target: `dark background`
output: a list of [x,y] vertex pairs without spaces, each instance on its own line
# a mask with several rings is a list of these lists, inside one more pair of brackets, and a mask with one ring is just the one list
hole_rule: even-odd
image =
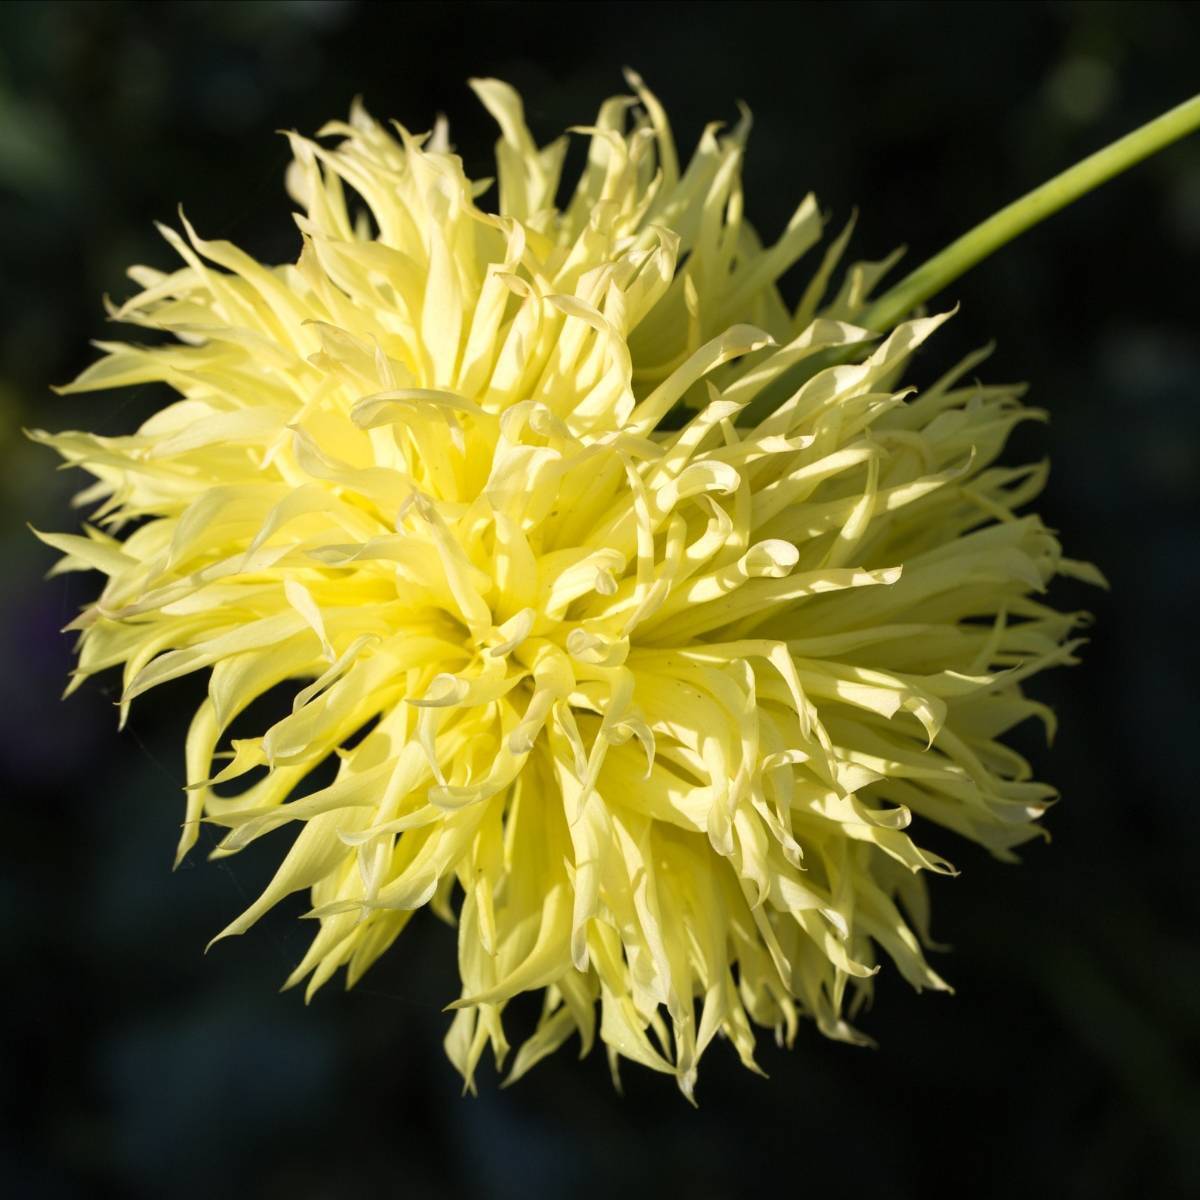
[[1099,562],[1114,586],[1108,595],[1062,588],[1056,600],[1098,614],[1084,664],[1035,684],[1062,717],[1055,749],[1032,748],[1039,774],[1062,786],[1065,801],[1047,817],[1054,845],[1032,845],[1019,869],[951,844],[961,878],[934,881],[934,934],[956,948],[937,962],[958,994],[917,996],[886,970],[865,1027],[882,1045],[872,1052],[826,1043],[808,1025],[790,1054],[761,1039],[767,1081],[748,1075],[720,1043],[706,1055],[694,1112],[669,1080],[628,1065],[624,1099],[612,1093],[602,1052],[579,1064],[567,1049],[508,1092],[484,1069],[480,1097],[466,1100],[439,1044],[456,986],[452,932],[425,914],[352,994],[331,983],[311,1006],[275,990],[307,942],[295,903],[205,958],[201,948],[264,883],[281,851],[274,838],[229,863],[169,868],[182,807],[182,737],[198,683],[165,689],[116,734],[113,680],[98,680],[61,705],[70,643],[56,632],[96,590],[95,575],[39,581],[53,557],[23,527],[70,528],[67,496],[83,482],[19,435],[23,425],[129,432],[161,397],[113,392],[60,400],[47,390],[91,361],[86,339],[108,336],[99,297],[127,295],[126,264],[173,262],[151,227],[184,201],[197,228],[278,262],[298,248],[282,186],[285,126],[311,132],[362,92],[371,110],[422,130],[443,110],[470,172],[488,175],[493,127],[462,83],[469,74],[496,74],[520,86],[541,142],[623,89],[619,67],[635,64],[666,103],[683,147],[743,97],[757,116],[746,169],[748,213],[771,238],[810,186],[838,221],[859,205],[858,255],[873,258],[906,241],[913,265],[999,205],[1198,89],[1200,8],[1181,4],[484,5],[12,3],[0,7],[0,710],[2,964],[0,1190],[5,1196],[643,1196],[732,1197],[780,1186],[792,1194],[916,1197],[945,1186],[975,1197],[1197,1195],[1200,1076],[1196,639],[1200,578],[1200,355],[1196,335],[1200,257],[1200,138],[1174,148],[1055,218],[952,287],[963,310],[917,368],[927,378],[964,350],[995,336],[991,379],[1026,378],[1054,421],[1023,434],[1017,452],[1055,462],[1041,509],[1073,555]]

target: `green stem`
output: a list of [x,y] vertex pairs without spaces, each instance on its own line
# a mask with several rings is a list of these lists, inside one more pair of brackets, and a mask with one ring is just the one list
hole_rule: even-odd
[[999,211],[925,262],[855,317],[856,323],[874,330],[885,332],[980,261],[1028,229],[1101,184],[1173,142],[1200,128],[1200,94],[1163,114],[1082,161]]

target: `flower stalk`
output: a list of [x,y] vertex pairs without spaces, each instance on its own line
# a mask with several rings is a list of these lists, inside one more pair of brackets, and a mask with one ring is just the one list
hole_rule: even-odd
[[925,262],[870,305],[859,318],[866,327],[882,332],[891,328],[979,262],[1033,226],[1144,159],[1200,128],[1200,95],[1196,95],[1093,154],[995,213]]

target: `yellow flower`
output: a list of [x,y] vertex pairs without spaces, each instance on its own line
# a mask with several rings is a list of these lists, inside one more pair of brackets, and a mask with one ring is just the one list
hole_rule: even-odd
[[[577,1033],[585,1053],[598,1033],[609,1053],[673,1075],[690,1096],[700,1055],[719,1033],[753,1069],[756,1025],[792,1041],[802,1015],[832,1038],[861,1041],[844,1016],[868,995],[880,950],[915,987],[946,987],[922,955],[927,905],[921,871],[953,871],[909,836],[913,816],[950,828],[1003,857],[1029,838],[1053,793],[1000,738],[1022,719],[1052,715],[1021,692],[1029,675],[1071,659],[1078,616],[1056,612],[1039,597],[1056,573],[1094,579],[1023,506],[1041,490],[1046,468],[995,465],[1012,427],[1041,413],[1021,406],[1019,387],[971,383],[976,354],[919,394],[897,382],[910,357],[946,316],[905,321],[879,342],[855,321],[887,263],[851,266],[837,296],[826,295],[849,231],[832,243],[793,312],[774,283],[822,234],[816,202],[807,197],[778,241],[765,248],[743,217],[740,169],[748,121],[723,137],[713,125],[681,173],[663,109],[633,75],[637,97],[608,100],[589,129],[587,161],[570,201],[556,208],[566,140],[537,149],[514,91],[493,80],[473,85],[500,125],[498,213],[478,206],[489,185],[468,180],[441,124],[427,138],[380,126],[360,108],[322,131],[331,146],[292,136],[291,189],[303,245],[296,265],[265,267],[229,243],[162,230],[184,264],[171,272],[133,268],[142,291],[113,315],[175,337],[152,347],[114,343],[66,392],[165,383],[181,396],[128,437],[34,434],[97,479],[80,500],[101,503],[84,535],[44,535],[68,569],[99,568],[109,582],[80,618],[79,681],[123,665],[122,718],[134,697],[191,671],[211,671],[187,740],[188,806],[178,854],[192,847],[203,819],[226,829],[217,857],[294,822],[299,832],[266,892],[220,936],[242,933],[288,893],[310,888],[317,936],[288,982],[315,990],[343,966],[353,984],[425,905],[457,923],[462,990],[445,1047],[469,1085],[486,1045],[504,1060],[503,1006],[519,992],[544,991],[542,1017],[510,1068],[515,1078]],[[296,689],[291,713],[259,736],[226,741],[232,721],[280,684]],[[306,792],[305,779],[336,754],[335,782]]]

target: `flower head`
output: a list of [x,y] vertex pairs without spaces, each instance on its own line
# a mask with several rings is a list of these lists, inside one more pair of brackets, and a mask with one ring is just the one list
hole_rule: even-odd
[[[191,671],[210,672],[186,745],[188,796],[181,857],[205,820],[225,828],[221,857],[287,824],[299,832],[264,894],[220,935],[242,933],[288,893],[310,889],[317,934],[289,981],[315,990],[343,967],[353,984],[425,905],[457,922],[462,990],[445,1046],[469,1084],[485,1047],[505,1058],[504,1005],[520,992],[544,991],[542,1018],[511,1065],[516,1077],[572,1037],[672,1075],[690,1096],[700,1054],[721,1033],[753,1068],[755,1025],[792,1039],[802,1015],[831,1037],[859,1041],[845,1014],[866,996],[882,956],[917,987],[945,988],[922,954],[927,908],[921,872],[953,869],[913,840],[912,818],[946,826],[1003,857],[1032,836],[1052,792],[1000,738],[1022,719],[1052,715],[1021,692],[1026,677],[1071,658],[1077,615],[1058,614],[1039,597],[1054,574],[1095,575],[1063,558],[1052,532],[1020,509],[1041,490],[1045,468],[995,465],[1011,428],[1040,414],[1021,405],[1019,388],[968,382],[976,355],[918,394],[898,382],[910,357],[946,316],[907,320],[881,339],[853,322],[887,263],[851,266],[837,295],[826,293],[850,231],[831,244],[794,312],[783,304],[775,281],[822,236],[816,201],[806,198],[777,242],[765,248],[744,218],[739,172],[749,122],[724,135],[711,126],[683,172],[660,104],[631,76],[637,96],[606,101],[590,129],[586,165],[567,204],[557,206],[566,140],[537,148],[513,90],[492,80],[473,85],[499,123],[497,212],[451,151],[443,124],[423,138],[378,124],[359,107],[315,142],[293,135],[289,190],[301,208],[297,263],[267,268],[229,243],[163,229],[183,266],[130,271],[143,290],[112,315],[174,337],[151,347],[113,342],[67,392],[166,382],[180,397],[128,437],[35,434],[97,479],[80,499],[100,505],[84,535],[44,535],[68,569],[99,568],[109,582],[80,618],[79,681],[111,666],[123,666],[122,718],[135,697]],[[291,713],[257,736],[227,740],[232,721],[280,685],[295,691]],[[336,754],[337,779],[314,790],[305,779]]]

